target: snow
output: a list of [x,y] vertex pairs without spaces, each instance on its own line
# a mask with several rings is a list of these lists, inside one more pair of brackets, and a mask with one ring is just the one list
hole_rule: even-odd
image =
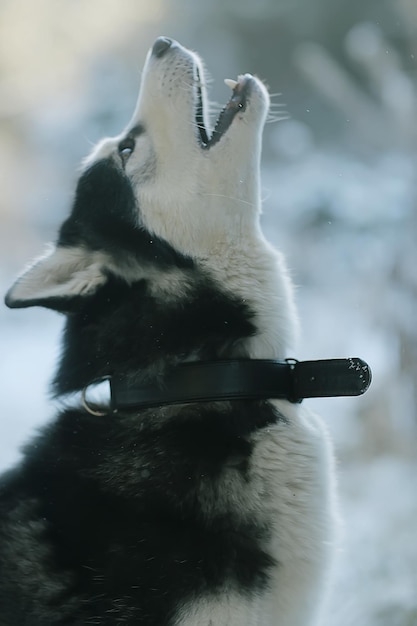
[[347,464],[339,469],[341,501],[340,505],[344,528],[342,545],[335,565],[335,579],[324,626],[415,626],[417,619],[417,534],[415,521],[417,514],[416,482],[417,466],[416,460],[400,460],[394,457],[382,457],[377,459]]
[[0,471],[16,463],[20,457],[20,449],[35,431],[53,417],[54,412],[51,404],[48,400],[48,382],[51,377],[57,356],[58,332],[62,322],[53,312],[33,310],[28,314],[27,310],[11,313],[3,309],[0,314],[0,342],[3,358],[0,359],[0,379],[2,383],[0,433]]

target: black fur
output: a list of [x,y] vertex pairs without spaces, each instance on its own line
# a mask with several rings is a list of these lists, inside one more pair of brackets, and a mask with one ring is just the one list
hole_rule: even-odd
[[73,313],[68,319],[65,331],[62,362],[55,380],[56,393],[66,393],[82,388],[98,378],[108,375],[122,374],[140,379],[161,374],[170,364],[185,360],[192,354],[200,359],[233,356],[235,344],[241,339],[254,333],[254,328],[248,308],[234,298],[214,288],[210,281],[194,272],[194,285],[187,297],[167,302],[149,293],[149,286],[145,280],[130,285],[110,276],[108,283],[93,297],[80,302],[78,311]]
[[[36,501],[35,514],[46,523],[45,540],[53,547],[47,573],[59,579],[69,571],[71,582],[65,593],[59,592],[50,601],[60,607],[70,624],[88,624],[95,615],[100,615],[100,624],[144,624],[148,626],[168,624],[170,615],[182,600],[205,591],[215,592],[225,588],[235,588],[254,595],[266,585],[272,560],[259,546],[259,541],[267,537],[267,530],[254,521],[243,521],[215,501],[219,475],[227,467],[244,481],[252,447],[246,438],[253,430],[276,421],[277,417],[266,403],[235,403],[221,407],[186,407],[162,423],[152,423],[153,414],[148,412],[140,416],[113,416],[98,418],[75,411],[68,411],[27,449],[28,456],[21,474],[13,475],[4,489],[2,504],[6,509],[18,497]],[[214,498],[212,515],[202,513],[199,499],[203,490]],[[77,609],[71,609],[69,598],[74,595],[79,599]]]
[[[248,472],[252,451],[250,435],[280,419],[268,402],[235,402],[183,406],[95,417],[78,408],[66,410],[28,447],[21,467],[3,477],[0,492],[0,622],[2,626],[101,625],[167,626],[180,604],[204,592],[214,593],[233,588],[251,596],[267,586],[272,560],[262,547],[268,536],[266,526],[249,513],[243,517],[229,505],[221,484],[226,475],[238,490],[250,480]],[[70,312],[64,335],[62,358],[54,384],[57,395],[79,390],[101,376],[117,374],[139,379],[161,376],[166,367],[191,357],[200,359],[225,358],[242,354],[242,341],[256,332],[254,316],[248,306],[218,286],[191,260],[177,253],[168,243],[149,234],[141,225],[132,189],[121,168],[108,159],[91,167],[80,179],[71,215],[61,228],[58,245],[103,250],[118,264],[123,256],[138,264],[152,265],[158,271],[176,269],[187,286],[186,294],[168,300],[144,278],[128,283],[107,268],[107,281],[94,295],[73,298],[71,303],[51,300],[42,304]]]
[[125,176],[121,167],[116,165],[112,158],[100,160],[90,167],[79,179],[71,214],[61,227],[57,244],[63,246],[84,246],[92,250],[101,250],[113,255],[119,261],[133,257],[138,261],[151,263],[158,268],[165,269],[173,266],[188,269],[193,268],[193,260],[180,254],[165,241],[149,233],[142,225],[140,219],[140,208],[137,204],[129,179]]

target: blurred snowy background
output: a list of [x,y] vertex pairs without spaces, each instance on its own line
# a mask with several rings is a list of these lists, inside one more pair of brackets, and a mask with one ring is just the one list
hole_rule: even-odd
[[[340,486],[341,507],[345,528],[323,626],[417,626],[417,239],[416,157],[417,153],[417,4],[415,0],[314,0],[214,0],[205,3],[183,0],[0,0],[0,286],[3,294],[17,272],[51,240],[69,207],[78,162],[101,136],[120,132],[130,117],[137,93],[140,69],[149,46],[160,33],[171,36],[201,52],[214,79],[211,91],[213,101],[225,102],[230,93],[221,80],[249,70],[264,78],[274,96],[270,123],[266,126],[263,171],[264,221],[266,236],[285,251],[296,284],[303,332],[297,358],[363,357],[375,372],[372,388],[364,398],[308,401],[311,407],[323,414],[335,440]],[[59,348],[60,317],[44,310],[10,311],[3,306],[0,310],[0,469],[10,466],[19,456],[19,448],[36,428],[52,417],[55,410],[47,398],[48,384]]]

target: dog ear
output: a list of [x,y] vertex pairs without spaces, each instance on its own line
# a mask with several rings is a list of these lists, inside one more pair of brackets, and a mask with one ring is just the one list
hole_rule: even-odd
[[85,297],[94,294],[98,288],[107,281],[102,255],[84,248],[57,246],[35,261],[29,268],[24,271],[7,293],[5,299],[6,305],[11,308],[21,308],[33,306],[42,306],[62,311],[70,310],[75,298]]

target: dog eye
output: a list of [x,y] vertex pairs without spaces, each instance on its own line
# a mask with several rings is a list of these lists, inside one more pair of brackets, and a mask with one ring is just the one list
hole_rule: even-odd
[[124,164],[125,164],[133,152],[135,147],[135,142],[133,138],[129,137],[120,142],[120,143],[118,147],[118,151],[123,163]]

